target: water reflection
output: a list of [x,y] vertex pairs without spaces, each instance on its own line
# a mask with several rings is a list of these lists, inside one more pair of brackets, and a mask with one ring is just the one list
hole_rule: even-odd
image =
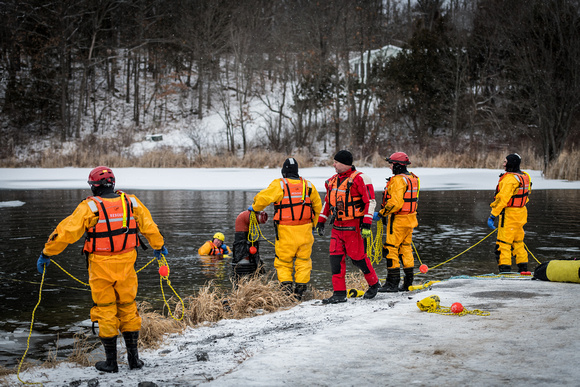
[[[0,190],[0,202],[21,200],[25,205],[0,208],[3,224],[0,230],[0,304],[0,326],[1,360],[9,365],[15,364],[24,352],[32,310],[38,300],[41,276],[36,272],[36,261],[47,237],[60,220],[71,213],[78,203],[89,194],[89,190],[29,191]],[[224,232],[228,246],[233,244],[235,218],[251,202],[255,192],[233,191],[132,191],[147,205],[167,240],[171,284],[182,297],[188,296],[211,280],[218,287],[229,288],[229,258],[199,257],[196,249],[217,231]],[[422,262],[433,267],[453,257],[478,242],[491,232],[486,226],[492,190],[486,191],[421,191],[418,216],[419,224],[414,233],[414,242]],[[532,191],[525,242],[537,259],[542,262],[556,258],[579,257],[580,224],[577,218],[580,207],[580,190],[575,190]],[[52,264],[46,274],[41,303],[35,314],[35,333],[31,345],[30,358],[45,358],[48,347],[54,347],[56,333],[60,333],[59,347],[79,329],[79,323],[87,320],[92,302],[88,289],[72,279]],[[497,271],[493,249],[495,234],[459,257],[423,275],[416,275],[418,280],[446,279],[451,276],[485,274]],[[328,255],[330,232],[323,238],[316,236],[313,252],[312,285],[320,289],[331,289]],[[150,300],[155,307],[161,308],[162,299],[156,262],[139,273],[139,287],[138,300]],[[81,281],[89,282],[80,240],[56,258],[57,262]],[[263,241],[260,246],[262,258],[270,269],[273,265],[274,249],[271,243]],[[152,257],[152,249],[138,252],[137,268],[144,266]],[[262,227],[263,235],[271,242],[275,239],[271,220]],[[387,273],[384,260],[376,268],[380,279]],[[536,268],[534,258],[530,256],[530,269]],[[350,264],[346,272],[357,272]],[[272,219],[272,207],[267,210]]]

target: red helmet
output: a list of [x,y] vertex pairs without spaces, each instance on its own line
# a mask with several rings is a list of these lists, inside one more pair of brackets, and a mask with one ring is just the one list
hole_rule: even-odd
[[91,171],[88,178],[88,183],[90,186],[99,187],[100,185],[114,187],[115,183],[115,177],[112,171],[109,167],[103,166],[98,166]]
[[402,152],[398,152],[394,153],[385,159],[386,161],[390,163],[394,163],[403,165],[407,165],[411,164],[409,158],[406,153]]

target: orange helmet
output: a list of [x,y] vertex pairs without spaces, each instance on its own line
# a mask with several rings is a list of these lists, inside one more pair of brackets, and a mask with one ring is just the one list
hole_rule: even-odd
[[406,153],[402,152],[398,152],[394,153],[390,156],[384,159],[388,162],[394,164],[408,165],[411,164],[409,158]]
[[103,166],[98,166],[91,171],[88,178],[88,184],[92,187],[98,187],[103,186],[110,187],[114,187],[115,183],[115,177],[112,171],[109,167]]

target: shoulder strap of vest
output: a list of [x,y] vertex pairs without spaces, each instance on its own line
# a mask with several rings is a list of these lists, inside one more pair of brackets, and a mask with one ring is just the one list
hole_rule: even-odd
[[95,201],[98,198],[93,197],[89,197],[86,199],[89,207],[93,213],[98,213],[98,207]]

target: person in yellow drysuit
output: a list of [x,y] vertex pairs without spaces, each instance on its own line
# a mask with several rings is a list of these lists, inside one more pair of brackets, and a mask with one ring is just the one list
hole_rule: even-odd
[[309,181],[300,177],[298,173],[298,162],[293,158],[287,158],[284,163],[281,171],[283,178],[275,179],[268,187],[257,194],[248,210],[259,212],[273,202],[275,210],[274,219],[276,234],[274,267],[276,268],[278,279],[285,291],[301,300],[310,278],[312,267],[311,254],[314,241],[312,230],[316,223],[322,206],[320,197],[314,185]]
[[532,184],[528,173],[520,171],[521,157],[516,153],[507,156],[504,162],[505,173],[501,174],[495,193],[494,200],[490,205],[492,213],[488,219],[488,225],[491,229],[495,229],[495,219],[498,218],[498,232],[495,251],[499,273],[511,272],[512,256],[515,256],[518,272],[528,272],[528,256],[524,244],[524,231],[523,227],[527,222],[527,205]]
[[[389,164],[394,176],[389,178],[383,194],[382,209],[377,213],[386,225],[386,243],[383,248],[383,254],[386,258],[387,266],[387,275],[385,283],[378,291],[383,292],[389,292],[408,291],[414,280],[414,259],[412,249],[412,237],[413,229],[418,226],[417,215],[417,209],[419,190],[419,178],[411,172],[407,171],[407,165],[411,164],[408,156],[403,152],[396,152],[385,159]],[[405,275],[403,285],[399,288],[400,276],[400,260],[403,265],[403,271]]]
[[99,324],[99,336],[105,349],[106,361],[99,361],[94,365],[99,371],[110,372],[118,372],[117,355],[117,341],[118,331],[122,332],[125,341],[130,369],[140,369],[145,364],[138,357],[137,345],[141,323],[135,300],[138,286],[137,277],[134,267],[137,256],[137,248],[140,244],[138,233],[144,235],[153,249],[155,257],[159,260],[167,253],[163,238],[149,211],[138,198],[120,191],[114,192],[115,177],[111,169],[105,166],[98,166],[90,172],[88,182],[94,195],[82,201],[71,215],[61,221],[51,234],[37,262],[38,271],[42,274],[50,262],[50,258],[61,253],[68,245],[76,242],[86,233],[84,251],[87,257],[89,280],[94,305],[91,311],[91,320]]
[[216,255],[231,254],[231,250],[225,243],[225,238],[224,233],[218,232],[213,235],[212,240],[206,242],[198,249],[198,253],[200,256],[211,255]]

